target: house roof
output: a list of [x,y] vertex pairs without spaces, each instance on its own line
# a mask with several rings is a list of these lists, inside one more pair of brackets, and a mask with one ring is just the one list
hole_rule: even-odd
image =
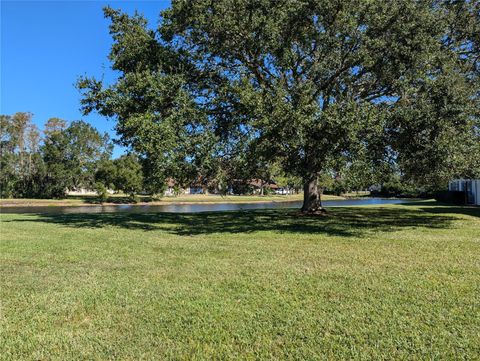
[[273,189],[277,189],[278,187],[278,186],[275,182],[271,181],[266,181],[266,182],[260,179],[250,179],[252,180],[248,181],[248,184],[258,188],[261,188],[262,186]]

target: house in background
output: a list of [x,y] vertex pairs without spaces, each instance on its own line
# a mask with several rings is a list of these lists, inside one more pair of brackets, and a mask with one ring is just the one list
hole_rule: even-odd
[[449,182],[448,190],[452,192],[465,192],[465,204],[472,205],[480,205],[480,179],[457,179]]
[[[238,179],[233,181],[228,185],[227,194],[254,194],[263,195],[268,190],[269,193],[284,194],[293,194],[293,190],[286,188],[281,188],[272,180],[267,181],[260,179],[250,179],[248,180]],[[209,182],[208,179],[200,178],[185,187],[181,187],[173,178],[168,178],[166,182],[165,196],[175,196],[179,194],[197,195],[198,194],[222,194],[218,184]]]
[[254,195],[255,194],[263,195],[265,189],[268,189],[274,192],[279,188],[277,184],[274,181],[270,180],[266,181],[261,179],[252,179],[248,181],[247,180],[247,185],[251,187],[253,191]]
[[196,184],[192,184],[194,185],[191,185],[184,190],[185,194],[208,194],[208,192],[205,188],[200,185]]
[[166,188],[164,194],[166,196],[174,196],[175,194],[175,182],[172,178],[168,178],[166,184]]
[[182,187],[172,178],[168,178],[166,182],[166,188],[164,194],[166,196],[175,196],[179,194],[208,194],[207,187],[199,181],[193,183],[186,187]]
[[[94,196],[98,195],[97,191],[93,189],[83,188],[74,188],[70,189],[66,189],[66,194],[69,196]],[[107,194],[111,194],[109,195],[116,193],[111,189],[107,189]]]

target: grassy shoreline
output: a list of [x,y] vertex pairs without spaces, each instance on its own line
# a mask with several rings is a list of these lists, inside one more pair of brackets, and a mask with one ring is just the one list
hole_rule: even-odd
[[[140,196],[138,202],[133,202],[124,196],[117,196],[111,197],[106,202],[100,203],[97,197],[93,196],[77,196],[59,200],[53,199],[0,199],[0,207],[19,207],[42,206],[95,206],[100,204],[107,205],[118,205],[125,204],[148,205],[181,204],[195,204],[199,203],[206,204],[234,203],[273,202],[293,202],[303,200],[303,194],[296,194],[285,196],[280,195],[258,196],[230,196],[208,195],[182,195],[175,197],[164,197],[158,200],[154,200],[149,197]],[[334,200],[345,199],[344,197],[331,195],[323,195],[321,200]]]
[[0,360],[27,359],[377,359],[475,359],[480,353],[478,334],[480,327],[480,208],[440,206],[434,202],[420,202],[415,205],[395,205],[331,208],[325,217],[299,217],[291,210],[273,210],[179,214],[82,213],[78,214],[1,214],[0,219]]

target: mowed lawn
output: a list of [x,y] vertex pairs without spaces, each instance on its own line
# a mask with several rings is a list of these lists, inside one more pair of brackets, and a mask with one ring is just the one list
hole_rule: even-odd
[[291,210],[254,211],[192,214],[143,214],[1,215],[0,270],[0,360],[120,359],[124,360],[157,359],[366,359],[478,359],[480,355],[480,208],[443,207],[427,201],[416,205],[331,208],[327,217],[303,217]]

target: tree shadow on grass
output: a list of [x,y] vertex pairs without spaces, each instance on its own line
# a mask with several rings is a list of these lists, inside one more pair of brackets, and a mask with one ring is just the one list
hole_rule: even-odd
[[419,227],[436,228],[449,228],[458,216],[454,213],[472,215],[478,217],[480,213],[480,209],[460,207],[442,207],[423,204],[422,208],[404,207],[360,207],[330,208],[328,216],[302,216],[297,212],[290,209],[270,210],[254,210],[230,212],[208,212],[183,214],[179,213],[122,213],[36,214],[36,218],[10,220],[14,222],[42,222],[77,228],[94,228],[115,227],[132,230],[153,231],[161,231],[176,235],[187,236],[219,233],[232,234],[268,231],[278,233],[323,234],[335,236],[360,236],[366,232],[377,231],[393,231],[405,228]]
[[456,206],[446,206],[444,207],[438,207],[420,208],[423,210],[430,213],[439,215],[440,214],[451,214],[453,213],[458,214],[469,215],[468,216],[480,218],[480,207],[470,206],[466,207]]

